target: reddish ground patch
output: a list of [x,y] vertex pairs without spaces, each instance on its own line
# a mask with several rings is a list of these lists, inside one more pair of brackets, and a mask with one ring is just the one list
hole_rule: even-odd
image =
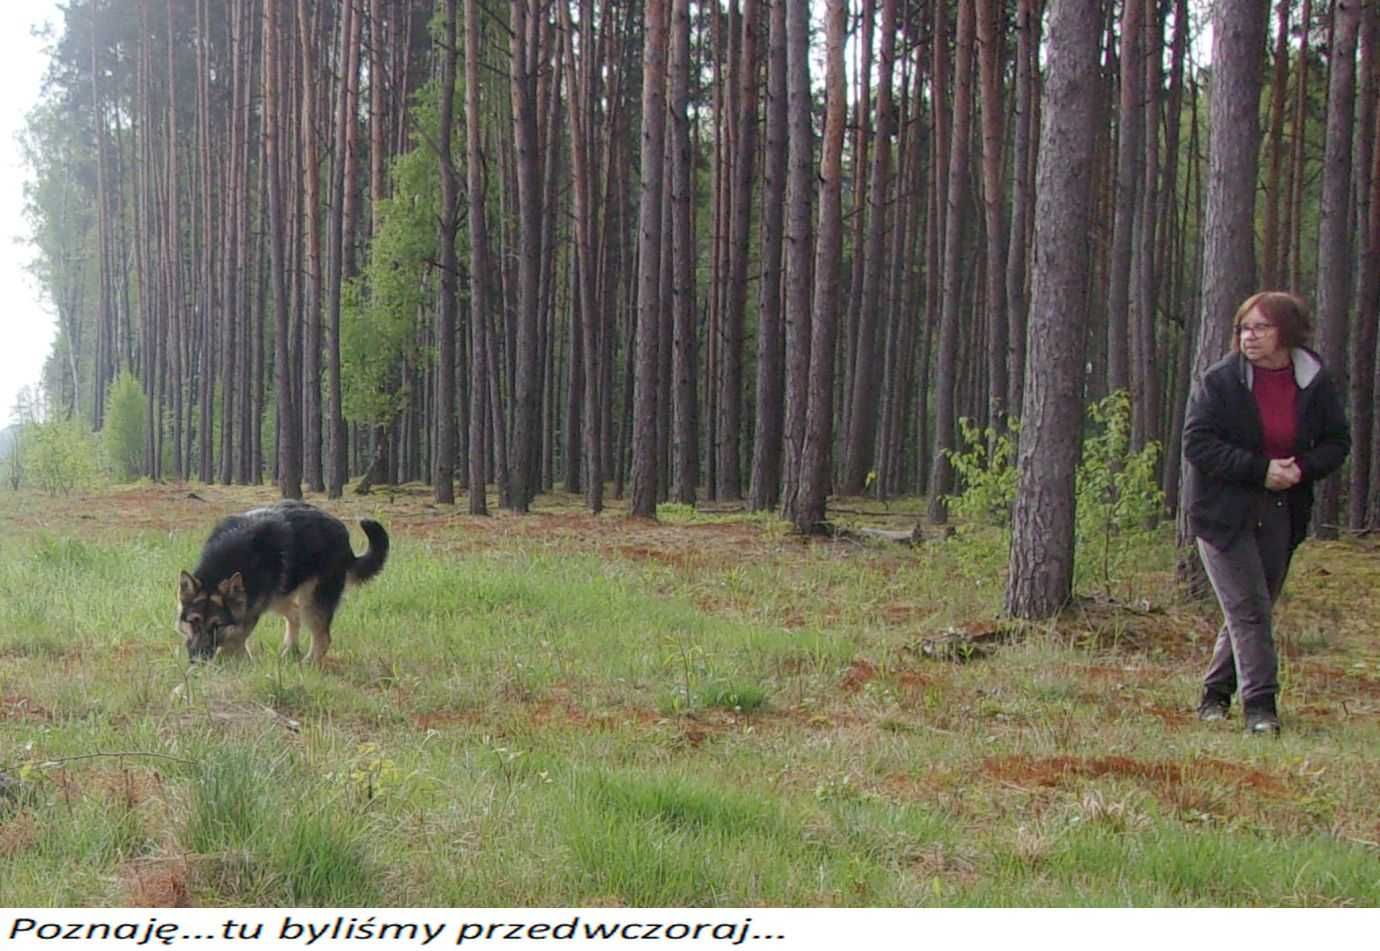
[[933,677],[915,671],[903,670],[896,673],[896,678],[902,688],[908,691],[914,691],[931,685],[935,682]]
[[649,561],[684,570],[693,567],[699,560],[688,553],[680,551],[667,551],[644,546],[620,546],[616,550],[621,556],[634,561]]
[[160,772],[148,769],[124,767],[114,770],[94,770],[89,773],[86,786],[108,803],[117,803],[128,809],[132,809],[158,796],[162,790],[163,778]]
[[1362,696],[1370,698],[1380,698],[1380,682],[1334,666],[1304,662],[1300,664],[1299,676],[1302,686],[1310,691],[1335,699],[1348,696]]
[[0,720],[26,720],[51,721],[54,717],[52,712],[28,698],[18,695],[11,694],[0,696]]
[[860,658],[854,661],[845,673],[840,683],[840,689],[849,693],[857,692],[878,675],[877,667],[865,659]]
[[27,850],[37,843],[37,825],[32,815],[25,810],[0,822],[0,858],[14,858]]
[[1181,726],[1196,722],[1196,715],[1189,711],[1155,705],[1149,705],[1146,710],[1169,726]]
[[1088,758],[1068,756],[1037,758],[1021,755],[985,759],[981,768],[988,776],[1022,787],[1038,786],[1059,787],[1078,779],[1123,776],[1143,780],[1169,791],[1194,780],[1209,779],[1225,782],[1272,796],[1285,796],[1290,792],[1284,783],[1266,773],[1217,759],[1200,759],[1187,766],[1177,763],[1138,760],[1122,756]]
[[122,903],[129,907],[191,907],[188,883],[189,871],[185,860],[178,858],[149,858],[130,863],[122,869],[121,875],[125,888],[126,900]]
[[418,714],[413,717],[413,722],[419,730],[425,731],[434,729],[438,730],[458,726],[469,726],[477,724],[481,719],[477,711],[433,711],[433,712]]

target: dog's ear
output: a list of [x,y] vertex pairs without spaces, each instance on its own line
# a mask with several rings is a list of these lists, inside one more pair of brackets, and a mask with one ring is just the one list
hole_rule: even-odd
[[179,581],[179,598],[184,603],[190,602],[201,589],[201,584],[199,580],[185,571],[181,571]]
[[247,600],[245,588],[241,573],[237,572],[218,586],[218,590],[231,612],[238,615],[244,609]]

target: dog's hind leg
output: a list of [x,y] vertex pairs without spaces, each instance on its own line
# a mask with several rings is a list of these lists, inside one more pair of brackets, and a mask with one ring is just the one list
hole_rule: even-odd
[[277,610],[285,618],[286,624],[282,655],[297,657],[300,652],[298,639],[301,623],[301,614],[299,605],[290,601],[277,606]]
[[334,614],[342,597],[346,580],[343,573],[336,577],[324,577],[320,579],[310,599],[303,607],[304,618],[311,630],[312,638],[312,646],[305,660],[318,664],[322,662],[331,642],[331,626]]

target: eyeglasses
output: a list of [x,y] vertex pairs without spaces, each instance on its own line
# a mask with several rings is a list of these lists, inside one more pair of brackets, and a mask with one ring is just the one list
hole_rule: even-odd
[[1256,324],[1243,324],[1239,325],[1238,330],[1239,335],[1243,337],[1248,336],[1259,337],[1267,335],[1277,329],[1275,325],[1266,323],[1260,323]]

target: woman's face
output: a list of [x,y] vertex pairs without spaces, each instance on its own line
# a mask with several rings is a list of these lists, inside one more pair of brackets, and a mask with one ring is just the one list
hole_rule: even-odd
[[1289,362],[1289,349],[1281,345],[1279,329],[1263,315],[1258,307],[1253,307],[1242,319],[1237,329],[1241,351],[1251,363],[1264,368],[1275,369],[1282,367]]

